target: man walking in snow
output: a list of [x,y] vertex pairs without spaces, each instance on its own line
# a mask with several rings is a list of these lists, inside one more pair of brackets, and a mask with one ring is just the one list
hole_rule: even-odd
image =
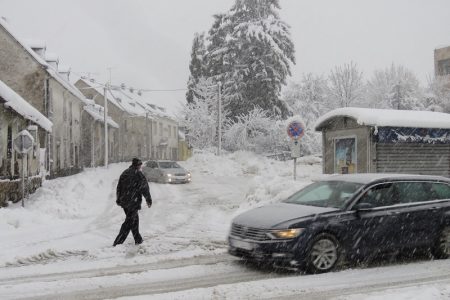
[[125,220],[121,227],[120,231],[113,244],[114,247],[118,244],[122,244],[126,239],[130,231],[132,232],[136,245],[141,244],[143,241],[142,237],[139,232],[139,218],[138,211],[141,209],[142,197],[144,197],[149,208],[151,207],[152,201],[147,180],[145,176],[141,171],[142,161],[137,158],[133,158],[131,166],[121,174],[117,187],[117,194],[116,203],[123,208],[126,216]]

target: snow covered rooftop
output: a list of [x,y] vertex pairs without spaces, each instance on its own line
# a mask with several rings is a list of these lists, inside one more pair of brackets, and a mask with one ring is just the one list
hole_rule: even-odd
[[[110,103],[131,115],[136,116],[140,116],[144,117],[148,112],[151,117],[162,117],[171,119],[169,115],[165,113],[164,108],[160,108],[155,105],[151,104],[147,98],[143,94],[138,94],[137,90],[131,92],[129,88],[114,88],[107,93],[107,97]],[[80,80],[87,85],[91,87],[101,95],[104,95],[104,88],[97,83],[81,78]]]
[[450,114],[436,112],[426,111],[396,110],[347,107],[348,108],[340,108],[327,113],[318,119],[315,125],[315,129],[319,131],[326,126],[328,122],[337,117],[348,117],[356,120],[359,125],[386,127],[400,127],[423,128],[435,128],[450,129]]
[[446,48],[450,48],[450,44],[446,44],[448,45],[440,45],[435,48],[435,50]]
[[[84,106],[84,110],[90,115],[97,121],[104,123],[104,107],[97,104],[91,104]],[[107,120],[108,125],[115,128],[119,128],[119,125],[109,116],[108,115]]]
[[19,43],[35,60],[42,65],[42,66],[47,67],[48,65],[45,60],[41,57],[34,51],[23,41],[17,37],[17,36],[11,29],[6,21],[0,17],[0,27],[2,27]]
[[51,132],[53,123],[49,120],[30,104],[10,88],[6,84],[0,80],[0,97],[6,102],[5,106],[12,109],[25,118],[37,124],[44,129],[49,132]]
[[25,39],[23,40],[30,48],[35,49],[44,49],[46,48],[46,44],[45,41],[34,39]]

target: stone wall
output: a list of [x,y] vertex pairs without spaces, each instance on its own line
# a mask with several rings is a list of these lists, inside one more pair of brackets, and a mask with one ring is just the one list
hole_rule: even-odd
[[[17,179],[15,180],[0,180],[0,207],[4,207],[8,206],[8,202],[10,201],[14,203],[19,202],[22,198],[22,179]],[[42,186],[42,178],[39,176],[35,176],[25,180],[25,195],[33,194],[38,188]]]

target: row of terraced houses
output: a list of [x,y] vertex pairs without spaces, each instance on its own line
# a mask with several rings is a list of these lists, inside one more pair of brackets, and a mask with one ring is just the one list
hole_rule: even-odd
[[[186,145],[176,121],[167,114],[164,108],[154,105],[147,96],[123,84],[117,87],[105,91],[102,85],[91,79],[80,79],[74,83],[70,81],[70,69],[62,66],[57,55],[48,52],[44,43],[37,41],[20,39],[6,21],[0,17],[0,206],[5,205],[10,201],[18,201],[21,197],[21,171],[25,170],[27,192],[32,192],[40,186],[44,177],[51,178],[70,175],[80,172],[83,168],[101,166],[105,159],[105,145],[104,102],[107,98],[108,157],[110,162],[130,161],[132,157],[179,160],[181,150],[185,152]],[[34,139],[33,149],[23,157],[15,151],[13,144],[14,138],[23,130],[27,130]]]

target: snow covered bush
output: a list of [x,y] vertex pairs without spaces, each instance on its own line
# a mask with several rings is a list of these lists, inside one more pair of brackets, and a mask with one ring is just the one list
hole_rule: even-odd
[[257,107],[245,115],[236,116],[236,120],[230,120],[226,126],[224,132],[224,145],[225,149],[232,151],[242,150],[253,151],[257,153],[273,153],[285,149],[287,144],[283,137],[286,137],[286,132],[283,136],[281,133],[283,126],[283,122],[270,117],[268,112],[258,107]]

